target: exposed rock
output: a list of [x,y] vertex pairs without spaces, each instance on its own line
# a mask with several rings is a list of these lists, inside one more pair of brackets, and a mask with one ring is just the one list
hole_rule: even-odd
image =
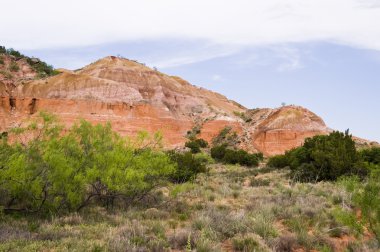
[[[330,131],[320,117],[302,107],[288,106],[275,109],[262,109],[248,110],[239,104],[219,94],[192,85],[180,78],[166,75],[137,62],[112,56],[101,59],[77,71],[61,70],[58,75],[42,80],[27,80],[23,77],[35,77],[35,73],[29,68],[23,66],[22,74],[18,73],[18,77],[12,80],[12,87],[7,86],[7,80],[0,75],[0,132],[6,131],[29,118],[36,116],[38,111],[47,111],[57,114],[67,127],[72,125],[79,117],[97,123],[111,122],[114,129],[124,135],[130,135],[142,130],[146,130],[150,132],[162,131],[167,147],[181,147],[186,140],[186,133],[196,125],[202,125],[200,137],[209,141],[215,136],[226,126],[232,127],[239,135],[241,146],[251,151],[260,151],[267,155],[278,154],[302,144],[305,138],[319,134],[325,134]],[[245,121],[237,115],[244,114]]]

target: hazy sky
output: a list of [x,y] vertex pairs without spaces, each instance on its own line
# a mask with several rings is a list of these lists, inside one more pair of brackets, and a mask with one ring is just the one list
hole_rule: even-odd
[[106,55],[120,55],[158,67],[160,71],[173,75],[178,75],[197,85],[220,92],[250,108],[261,107],[277,107],[282,103],[302,105],[322,116],[330,127],[341,130],[349,129],[357,136],[380,141],[380,0],[187,0],[109,0],[105,1],[93,0],[0,0],[2,12],[0,16],[0,44],[17,49],[26,54],[37,56],[57,67],[75,69]]

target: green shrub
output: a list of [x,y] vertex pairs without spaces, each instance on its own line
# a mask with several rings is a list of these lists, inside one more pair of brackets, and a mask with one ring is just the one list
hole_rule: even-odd
[[3,65],[4,65],[4,59],[1,55],[0,57],[0,64]]
[[189,148],[191,151],[191,152],[195,154],[196,153],[200,153],[201,151],[200,146],[194,141],[189,141],[185,143],[185,147]]
[[279,168],[283,168],[287,166],[289,166],[289,161],[287,157],[289,156],[285,155],[277,155],[269,158],[267,165],[270,167]]
[[235,251],[240,251],[247,252],[254,251],[259,249],[259,243],[252,237],[234,237],[232,240],[232,244]]
[[192,129],[187,132],[187,136],[186,137],[190,140],[195,140],[197,137],[201,132],[201,128],[202,126],[198,124],[196,125],[195,125]]
[[185,143],[185,147],[186,147],[190,148],[192,153],[197,153],[201,152],[201,148],[206,148],[208,146],[208,142],[203,139],[196,139],[189,141]]
[[11,48],[7,50],[7,54],[11,55],[17,58],[20,58],[25,56],[23,55],[18,51],[17,51],[12,48]]
[[1,186],[0,195],[0,205],[4,207],[4,212],[34,212],[55,213],[76,211],[90,204],[98,204],[104,206],[111,207],[115,204],[121,203],[128,206],[137,200],[140,200],[153,189],[165,183],[167,179],[175,170],[175,165],[165,153],[148,148],[136,150],[128,141],[112,131],[110,124],[94,126],[86,121],[82,121],[74,126],[62,135],[62,128],[51,115],[42,113],[39,121],[33,123],[25,128],[15,128],[11,134],[19,135],[18,139],[27,139],[22,136],[35,136],[26,142],[9,142],[5,139],[1,141],[0,152],[0,182]]
[[380,164],[380,148],[378,147],[372,147],[374,148],[364,149],[360,151],[359,150],[359,154],[363,161],[370,163],[379,164]]
[[260,179],[252,178],[250,181],[250,186],[255,187],[269,186],[270,185],[270,181],[267,179]]
[[218,161],[221,161],[228,164],[238,164],[251,167],[252,166],[257,166],[259,162],[260,159],[262,159],[262,153],[250,154],[247,152],[243,150],[235,150],[227,148],[227,144],[225,144],[218,146],[214,146],[211,150],[211,157]]
[[245,122],[247,123],[252,121],[252,117],[251,119],[245,112],[241,112],[236,111],[232,112],[235,113],[233,114],[239,117]]
[[215,159],[216,160],[220,161],[223,160],[224,157],[226,153],[227,147],[226,143],[225,145],[224,143],[223,145],[215,146],[212,148],[211,149],[211,157]]
[[28,57],[27,56],[27,61],[32,68],[37,72],[40,78],[51,76],[58,74],[59,72],[55,70],[54,69],[51,65],[49,65],[46,63],[37,59],[37,61],[32,61],[34,60]]
[[198,173],[207,172],[206,163],[205,159],[198,158],[190,152],[182,153],[171,151],[167,154],[170,158],[176,165],[175,171],[171,174],[170,178],[172,182],[178,183],[182,183],[186,182],[195,178]]
[[236,132],[232,130],[232,127],[228,126],[224,128],[223,128],[216,137],[212,139],[212,145],[215,146],[224,145],[231,146],[233,147],[234,145],[235,147],[238,142],[238,137]]
[[344,175],[356,174],[364,177],[367,174],[368,170],[365,164],[360,159],[355,147],[355,143],[347,131],[346,133],[334,132],[328,135],[321,135],[306,139],[304,145],[300,147],[287,152],[283,155],[272,157],[269,161],[268,165],[281,168],[287,166],[291,167],[293,179],[301,181],[311,181],[334,180]]
[[[346,226],[350,228],[355,234],[356,235],[362,234],[363,232],[363,227],[356,217],[355,213],[351,212],[338,208],[332,212],[332,213],[334,217],[337,222]],[[334,236],[334,232],[339,234],[335,236],[340,237],[341,230],[339,229],[342,229],[338,227],[334,229],[332,229],[330,233]]]
[[0,46],[0,54],[5,54],[7,51],[5,47],[4,46]]
[[[340,184],[344,186],[348,192],[352,194],[354,205],[362,211],[362,221],[366,224],[369,229],[375,236],[380,245],[380,166],[371,166],[371,173],[367,180],[363,183],[358,177],[345,177],[340,180]],[[349,224],[356,223],[348,218],[343,219],[345,220],[349,219]],[[354,226],[358,231],[360,231],[355,224]]]
[[198,145],[202,148],[207,148],[208,146],[208,142],[206,140],[199,138],[201,139],[196,139],[195,142],[199,144]]

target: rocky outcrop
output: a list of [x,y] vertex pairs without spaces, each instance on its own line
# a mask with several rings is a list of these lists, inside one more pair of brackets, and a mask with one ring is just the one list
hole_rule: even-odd
[[49,78],[37,80],[19,79],[10,84],[0,83],[0,131],[6,131],[35,116],[40,111],[47,111],[58,115],[66,126],[71,126],[79,117],[95,123],[111,122],[114,129],[124,135],[131,135],[142,130],[146,130],[150,132],[161,131],[164,136],[166,146],[173,147],[183,145],[187,131],[191,130],[196,125],[201,125],[201,137],[209,141],[226,126],[232,127],[239,134],[241,146],[252,151],[260,151],[267,155],[278,154],[300,145],[305,138],[318,134],[325,134],[329,131],[322,119],[311,112],[301,107],[289,106],[276,109],[264,109],[248,110],[239,104],[219,94],[197,87],[178,77],[168,76],[134,61],[111,56],[100,60],[76,71],[69,71],[61,70],[60,74]]
[[287,150],[300,146],[304,141],[305,138],[321,134],[326,134],[331,131],[325,124],[323,120],[315,114],[304,108],[296,106],[287,106],[281,108],[272,110],[256,127],[251,129],[252,139],[252,143],[255,148],[258,149],[267,155],[273,155],[282,153]]

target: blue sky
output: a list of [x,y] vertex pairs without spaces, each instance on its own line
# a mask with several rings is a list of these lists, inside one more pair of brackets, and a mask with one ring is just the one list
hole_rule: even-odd
[[111,0],[106,4],[101,0],[86,1],[5,0],[2,6],[11,9],[17,8],[20,18],[14,19],[9,11],[0,17],[0,22],[8,25],[0,27],[0,44],[20,50],[26,54],[39,57],[56,67],[72,69],[79,68],[106,55],[120,55],[132,59],[136,59],[167,74],[180,76],[194,84],[219,92],[249,108],[264,107],[279,107],[282,102],[304,106],[321,116],[331,128],[342,130],[349,128],[353,134],[368,139],[380,141],[380,98],[380,0],[270,0],[266,1],[250,0],[196,0],[190,1],[158,0],[125,1]]

